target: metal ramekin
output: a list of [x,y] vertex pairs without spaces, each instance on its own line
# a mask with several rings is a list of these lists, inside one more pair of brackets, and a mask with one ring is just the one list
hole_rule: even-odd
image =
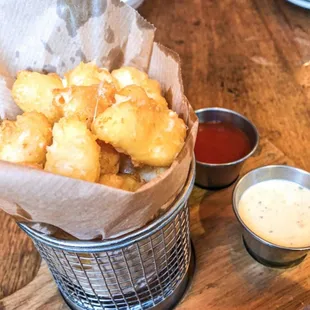
[[275,179],[281,179],[295,182],[305,187],[310,189],[310,173],[297,168],[281,165],[271,165],[269,166],[261,167],[251,171],[240,179],[234,188],[232,200],[233,209],[238,220],[243,227],[243,237],[245,245],[249,253],[259,262],[272,267],[288,267],[300,263],[305,257],[310,249],[310,238],[308,247],[292,247],[292,248],[276,245],[258,236],[244,223],[239,214],[238,209],[238,204],[243,193],[251,186],[264,181]]
[[221,188],[232,184],[238,177],[241,169],[246,159],[253,155],[259,143],[259,135],[257,130],[253,123],[237,112],[222,108],[214,107],[212,108],[206,108],[195,111],[200,123],[216,121],[230,123],[243,131],[249,139],[251,146],[251,151],[245,156],[237,161],[221,164],[212,164],[201,162],[196,160],[196,184],[203,187],[210,188]]

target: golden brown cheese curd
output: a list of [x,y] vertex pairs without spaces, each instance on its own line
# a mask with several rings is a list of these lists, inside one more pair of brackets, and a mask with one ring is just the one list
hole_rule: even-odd
[[55,96],[54,101],[54,105],[60,108],[64,117],[78,116],[82,121],[86,121],[89,129],[94,117],[105,111],[105,109],[112,105],[114,102],[115,88],[111,84],[105,83],[101,83],[101,84],[89,86],[74,86],[54,91]]
[[183,120],[179,118],[177,114],[167,108],[158,105],[151,100],[138,104],[135,101],[130,100],[114,104],[97,117],[93,124],[92,129],[99,139],[113,145],[117,151],[124,153],[130,156],[135,165],[144,164],[152,166],[163,167],[171,165],[174,160],[183,147],[186,134],[186,126]]
[[112,76],[108,70],[104,68],[99,68],[96,64],[92,62],[86,63],[81,62],[77,67],[70,71],[65,74],[64,82],[66,87],[75,85],[78,86],[89,86],[93,85],[98,84],[103,81],[110,83],[115,82]]
[[147,74],[135,68],[131,67],[122,67],[122,68],[112,71],[112,75],[116,81],[116,87],[120,90],[126,86],[135,85],[142,87],[145,91],[148,97],[152,99],[159,104],[163,106],[167,106],[167,102],[163,96],[162,97],[160,83],[155,80],[149,79]]
[[63,118],[57,123],[55,123],[53,130],[53,144],[48,149],[46,159],[45,170],[54,173],[91,182],[97,182],[100,174],[100,165],[99,161],[100,153],[100,148],[96,141],[96,137],[88,129],[86,123],[78,119],[78,117],[72,117],[68,118]]
[[140,181],[137,177],[133,176],[134,175],[122,174],[117,175],[115,174],[107,174],[101,176],[99,182],[100,183],[104,185],[128,191],[133,192],[137,191],[144,183]]
[[25,112],[29,112],[34,111],[39,112],[45,115],[51,123],[53,123],[59,120],[61,116],[61,110],[57,107],[53,105],[53,97],[54,99],[53,90],[58,89],[63,87],[62,82],[59,76],[55,74],[49,74],[47,75],[36,72],[25,71],[21,71],[17,76],[17,78],[12,88],[12,94],[13,98],[18,106]]
[[16,121],[3,120],[0,129],[0,159],[3,160],[35,167],[42,167],[45,161],[46,151],[46,147],[52,143],[52,136],[51,125],[43,114],[36,112],[25,112],[24,114],[17,116]]
[[101,149],[100,150],[100,166],[101,170],[100,175],[107,174],[116,174],[119,172],[120,160],[120,154],[110,145],[103,142],[99,140],[96,141],[99,145]]
[[147,95],[145,91],[142,87],[135,85],[130,85],[123,88],[119,91],[118,91],[116,96],[116,100],[117,104],[119,102],[126,101],[130,100],[137,103],[138,104],[144,104],[151,100]]

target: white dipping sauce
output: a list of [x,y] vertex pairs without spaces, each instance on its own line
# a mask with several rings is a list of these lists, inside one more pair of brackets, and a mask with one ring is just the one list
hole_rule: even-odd
[[303,247],[310,246],[310,190],[295,183],[290,181],[275,179],[256,184],[247,189],[241,197],[238,206],[239,213],[241,218],[248,228],[260,237],[270,242],[280,246],[289,247]]

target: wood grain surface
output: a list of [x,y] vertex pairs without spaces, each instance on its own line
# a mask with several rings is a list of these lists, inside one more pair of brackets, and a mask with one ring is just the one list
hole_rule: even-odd
[[[139,12],[157,27],[156,40],[178,52],[182,60],[183,75],[186,94],[194,108],[220,106],[236,110],[251,119],[257,126],[261,135],[271,142],[262,141],[269,146],[260,148],[261,155],[250,160],[245,168],[269,163],[294,162],[296,166],[310,171],[310,66],[306,66],[310,60],[310,12],[290,4],[283,0],[146,0]],[[288,309],[305,309],[310,300],[307,296],[309,270],[307,261],[294,269],[287,271],[276,271],[261,267],[246,255],[239,239],[233,238],[240,233],[228,205],[230,197],[229,191],[210,194],[196,189],[192,201],[192,232],[197,254],[197,270],[192,289],[180,309]],[[0,309],[65,309],[55,287],[44,267],[40,269],[39,275],[29,286],[25,286],[35,275],[40,265],[40,259],[30,240],[7,215],[0,211],[1,232],[0,239]],[[212,260],[216,261],[215,267],[209,267]],[[12,294],[24,286],[25,288]],[[197,199],[201,199],[200,206]]]
[[40,257],[33,244],[30,238],[21,231],[13,219],[1,210],[0,211],[1,232],[0,237],[0,299],[11,294],[29,283],[35,277],[40,265]]

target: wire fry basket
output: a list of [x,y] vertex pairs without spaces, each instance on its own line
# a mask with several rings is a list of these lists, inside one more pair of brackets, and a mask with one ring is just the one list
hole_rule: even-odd
[[192,164],[187,183],[169,211],[145,227],[141,229],[122,237],[99,242],[71,241],[61,240],[44,235],[30,228],[24,224],[19,224],[22,229],[31,237],[36,247],[47,264],[55,280],[62,295],[71,308],[79,310],[86,309],[96,310],[109,309],[167,309],[175,305],[176,301],[185,291],[192,254],[189,229],[189,213],[187,205],[187,201],[194,185],[194,164]]

